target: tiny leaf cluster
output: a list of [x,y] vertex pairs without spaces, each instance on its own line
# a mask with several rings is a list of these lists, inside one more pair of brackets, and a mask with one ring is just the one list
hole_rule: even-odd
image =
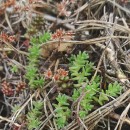
[[85,118],[86,116],[87,114],[88,116],[89,111],[90,111],[92,110],[94,106],[94,102],[92,101],[94,101],[93,97],[96,97],[97,91],[101,90],[100,89],[99,87],[100,83],[100,78],[98,77],[96,77],[96,80],[89,84],[87,84],[83,87],[78,88],[74,89],[73,93],[72,98],[75,102],[78,100],[80,100],[81,97],[82,99],[80,102],[80,108],[79,113],[78,113],[81,118]]
[[64,127],[67,123],[68,119],[70,116],[71,112],[68,106],[69,106],[69,103],[67,102],[68,98],[65,94],[59,94],[57,98],[56,99],[58,103],[59,104],[53,104],[55,108],[56,117],[55,115],[56,122],[58,126],[59,129]]
[[84,50],[83,54],[82,52],[78,52],[80,53],[76,56],[77,55],[72,55],[70,59],[69,58],[70,63],[70,67],[69,68],[71,75],[72,80],[76,81],[77,82],[73,85],[76,87],[81,87],[83,83],[84,84],[88,79],[88,76],[91,75],[92,71],[93,63],[89,62],[89,56]]
[[35,37],[31,38],[31,46],[28,51],[29,51],[28,60],[28,65],[26,67],[26,76],[25,74],[26,79],[30,82],[28,83],[30,87],[31,88],[35,88],[40,87],[44,85],[45,79],[43,77],[42,78],[38,72],[38,65],[39,59],[41,52],[41,44],[49,40],[50,38],[50,33],[46,32],[48,33],[44,33],[44,35],[40,35],[39,37]]
[[119,83],[115,81],[114,83],[110,83],[108,86],[108,89],[105,91],[103,90],[102,89],[100,94],[97,100],[96,96],[95,99],[100,105],[102,105],[106,102],[104,101],[109,101],[109,97],[117,97],[121,92],[122,88]]
[[34,128],[37,129],[41,123],[40,118],[42,114],[41,109],[42,111],[43,105],[44,104],[40,101],[35,101],[37,102],[33,102],[33,108],[29,111],[27,115],[27,119],[28,123],[27,124],[28,130],[33,130]]

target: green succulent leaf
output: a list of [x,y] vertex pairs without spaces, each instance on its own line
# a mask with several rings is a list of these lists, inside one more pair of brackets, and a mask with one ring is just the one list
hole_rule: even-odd
[[105,104],[103,103],[110,100],[109,99],[108,97],[103,90],[102,91],[99,96],[99,99],[97,100],[100,105],[101,105]]
[[69,69],[71,73],[71,76],[74,81],[77,81],[77,84],[73,85],[76,87],[81,87],[84,82],[88,81],[88,76],[91,75],[92,70],[93,66],[93,63],[89,62],[88,59],[89,57],[87,53],[85,52],[78,52],[80,53],[76,56],[74,55],[73,54],[69,60],[70,61],[70,65]]
[[108,90],[106,90],[106,94],[108,94],[108,95],[113,97],[117,97],[117,95],[121,93],[122,88],[118,82],[114,82],[113,84],[109,84],[108,86]]
[[76,101],[80,95],[80,93],[78,89],[74,89],[72,97],[73,100]]
[[28,85],[29,83],[30,88],[35,89],[43,86],[45,81],[45,79],[39,75],[38,68],[38,64],[41,53],[41,43],[43,43],[49,40],[51,36],[49,32],[47,32],[42,35],[36,37],[32,37],[30,41],[31,42],[31,46],[28,50],[29,53],[28,58],[28,65],[26,67],[26,71],[25,78],[29,81]]
[[45,32],[44,35],[40,35],[39,37],[39,41],[40,43],[44,43],[48,41],[49,39],[50,41],[51,35],[49,32]]
[[27,114],[27,122],[28,120],[27,126],[29,130],[37,129],[41,123],[40,118],[42,114],[42,111],[41,111],[43,107],[43,102],[39,100],[40,101],[33,101],[33,107]]
[[56,99],[58,103],[59,104],[53,104],[53,105],[55,108],[55,119],[59,129],[64,127],[68,122],[68,118],[70,117],[71,113],[71,112],[68,106],[69,106],[69,103],[67,102],[68,98],[65,94],[61,94],[61,92],[57,97]]
[[85,118],[88,113],[88,112],[81,110],[79,111],[79,115],[83,120]]

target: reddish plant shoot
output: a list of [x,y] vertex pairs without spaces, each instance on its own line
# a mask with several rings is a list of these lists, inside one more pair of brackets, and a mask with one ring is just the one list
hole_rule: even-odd
[[57,29],[55,33],[53,35],[52,33],[51,39],[54,40],[58,39],[59,40],[68,40],[72,39],[72,37],[74,33],[69,31],[65,32],[65,31],[61,29]]
[[66,77],[67,75],[68,77],[68,71],[65,70],[60,68],[61,69],[59,69],[53,74],[51,70],[49,68],[44,74],[45,78],[53,80],[55,82],[61,79]]
[[67,76],[68,76],[68,71],[64,71],[66,70],[60,68],[60,69],[57,70],[57,73],[61,76],[59,77],[63,77],[63,78]]
[[10,84],[5,81],[1,84],[2,86],[2,90],[3,94],[5,94],[7,96],[12,96],[14,94],[14,90],[12,88]]
[[60,75],[58,74],[54,74],[53,78],[52,78],[54,82],[58,81],[60,79]]
[[0,36],[1,39],[7,42],[10,42],[11,43],[15,41],[16,39],[14,35],[10,36],[5,33],[1,33]]
[[49,68],[44,74],[45,78],[51,79],[53,75],[51,70]]
[[24,82],[19,82],[16,88],[16,92],[19,92],[25,89],[26,87],[26,83]]

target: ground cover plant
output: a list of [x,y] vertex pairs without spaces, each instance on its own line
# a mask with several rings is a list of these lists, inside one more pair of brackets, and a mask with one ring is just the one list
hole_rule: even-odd
[[129,39],[130,27],[130,10],[129,12],[130,2],[126,0],[75,0],[4,0],[0,2],[0,129],[5,130],[80,130],[125,130],[130,129],[130,110],[129,98],[130,88],[130,44]]

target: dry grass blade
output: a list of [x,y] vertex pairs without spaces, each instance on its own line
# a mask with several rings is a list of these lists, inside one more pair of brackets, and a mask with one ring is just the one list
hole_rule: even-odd
[[117,129],[121,130],[122,126],[123,123],[128,112],[130,108],[130,102],[128,105],[122,113],[115,128],[114,130],[118,130]]

